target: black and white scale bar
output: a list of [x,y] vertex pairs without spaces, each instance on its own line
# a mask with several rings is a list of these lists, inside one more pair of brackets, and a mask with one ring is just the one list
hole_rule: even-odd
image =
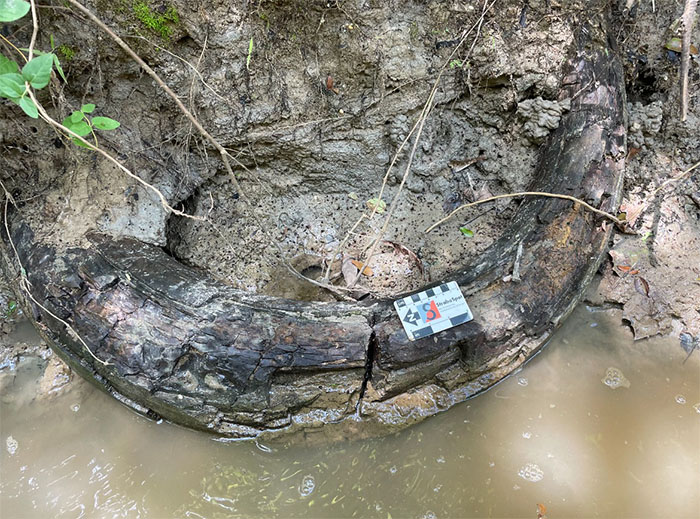
[[452,281],[403,298],[393,303],[408,337],[411,341],[428,336],[472,320],[473,316],[456,282]]

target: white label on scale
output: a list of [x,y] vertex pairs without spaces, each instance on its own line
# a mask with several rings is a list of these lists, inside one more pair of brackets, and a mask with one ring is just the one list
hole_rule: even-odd
[[473,316],[463,296],[459,287],[455,281],[452,281],[409,296],[393,302],[408,337],[412,341],[428,336],[472,320]]

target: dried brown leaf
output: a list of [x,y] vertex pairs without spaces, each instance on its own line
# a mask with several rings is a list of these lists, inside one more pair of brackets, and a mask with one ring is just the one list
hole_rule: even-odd
[[348,257],[344,257],[341,266],[341,271],[345,282],[348,287],[354,284],[359,274],[357,267],[353,264],[353,260]]
[[648,283],[643,277],[637,276],[634,281],[635,289],[642,295],[649,297],[649,292],[650,288]]
[[644,203],[639,202],[631,203],[633,202],[628,202],[621,205],[619,210],[625,214],[624,222],[625,221],[627,227],[633,227],[641,214],[645,207]]
[[366,276],[373,276],[374,274],[372,269],[368,266],[363,269],[363,267],[364,263],[354,259],[350,259],[351,263],[360,271],[362,271],[362,274]]

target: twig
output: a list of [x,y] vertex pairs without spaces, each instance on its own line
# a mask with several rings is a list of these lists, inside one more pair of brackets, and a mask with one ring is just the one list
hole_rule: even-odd
[[432,107],[432,103],[437,89],[433,89],[426,103],[418,128],[417,133],[402,180],[399,186],[396,194],[392,199],[389,210],[385,222],[373,243],[359,273],[357,278],[352,282],[348,284],[348,288],[352,288],[367,267],[373,256],[388,227],[396,207],[398,199],[409,175],[410,170],[424,125],[428,115]]
[[660,191],[672,183],[680,181],[690,173],[699,167],[700,167],[700,161],[689,168],[680,173],[674,177],[670,178],[665,181],[652,192],[649,196],[652,197],[656,195]]
[[680,79],[681,113],[681,121],[685,121],[687,117],[688,105],[689,100],[688,83],[691,38],[693,26],[695,22],[695,18],[698,0],[685,0],[685,4],[684,11],[681,18],[683,31],[682,34],[682,43],[681,64],[680,71],[681,75]]
[[20,54],[25,63],[28,61],[27,58],[22,51],[18,48],[9,40],[3,35],[0,32],[0,39],[1,39],[13,48],[16,52]]
[[[140,35],[132,36],[134,38],[141,39],[147,42],[159,50],[166,53],[179,60],[191,68],[202,84],[216,97],[222,102],[229,103],[225,98],[216,92],[216,90],[207,83],[199,71],[197,67],[184,58],[172,52],[165,48],[160,46],[148,39]],[[207,44],[207,39],[205,36],[202,52],[198,60],[198,66],[201,61]]]
[[437,227],[452,218],[455,214],[464,209],[481,204],[504,198],[514,198],[528,196],[534,196],[556,198],[568,200],[581,205],[590,211],[600,215],[620,225],[624,225],[624,221],[607,212],[597,209],[585,202],[577,198],[568,195],[544,192],[519,192],[494,196],[473,202],[462,205],[454,210],[445,217],[432,225],[425,230],[427,234]]
[[131,171],[115,158],[101,148],[96,146],[60,123],[59,123],[51,117],[37,99],[33,91],[29,88],[28,94],[37,107],[39,114],[44,121],[58,129],[77,139],[90,149],[97,152],[114,164],[127,175],[155,193],[159,198],[162,205],[166,210],[176,215],[195,220],[204,221],[204,217],[194,216],[182,211],[177,210],[168,203],[164,195],[160,190]]
[[33,25],[33,29],[31,38],[28,50],[28,56],[27,61],[31,61],[33,56],[34,48],[36,41],[38,33],[38,21],[35,2],[34,0],[30,0],[31,10]]

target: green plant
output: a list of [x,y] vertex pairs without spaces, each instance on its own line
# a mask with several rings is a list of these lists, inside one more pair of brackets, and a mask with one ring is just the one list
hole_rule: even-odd
[[155,12],[144,0],[138,0],[133,5],[133,11],[137,18],[143,25],[157,34],[164,40],[169,40],[173,31],[173,25],[178,24],[180,20],[176,9],[172,6],[167,7],[162,14]]
[[7,303],[7,308],[5,311],[5,315],[4,315],[6,319],[10,318],[17,312],[18,306],[16,301],[12,300],[8,300]]
[[30,3],[23,0],[0,0],[0,22],[11,22],[19,19],[25,16],[30,11]]
[[[113,130],[120,126],[119,122],[111,118],[99,116],[93,117],[88,116],[97,108],[94,104],[86,104],[81,106],[80,110],[74,111],[61,122],[64,126],[81,137],[85,137],[92,134],[95,146],[98,146],[95,130],[100,130],[104,131]],[[74,137],[72,139],[75,144],[82,147],[88,147],[81,141]]]
[[62,44],[55,51],[60,54],[63,58],[65,62],[70,62],[76,54],[76,51],[68,45]]
[[380,214],[384,213],[386,209],[386,202],[383,200],[377,198],[373,198],[366,201],[366,203],[369,209],[374,211]]
[[[30,49],[16,49],[26,62],[22,68],[16,63],[0,53],[0,98],[6,98],[16,104],[30,117],[35,119],[39,118],[39,108],[32,98],[32,89],[37,90],[43,89],[49,84],[54,67],[61,78],[66,81],[60,62],[55,52],[54,36],[50,36],[50,44],[53,52],[44,52],[34,49],[31,54],[36,55],[30,59],[22,54]],[[72,112],[63,122],[64,127],[81,137],[92,135],[96,147],[97,141],[95,130],[113,130],[120,126],[119,122],[107,117],[88,117],[96,108],[94,104],[84,104],[80,110]],[[21,0],[0,0],[0,21],[14,21],[23,17],[29,12],[30,4]],[[72,135],[73,143],[83,147],[88,147],[79,139]]]
[[252,36],[249,41],[248,52],[246,62],[246,68],[249,72],[250,68],[250,64],[254,47],[254,39]]

